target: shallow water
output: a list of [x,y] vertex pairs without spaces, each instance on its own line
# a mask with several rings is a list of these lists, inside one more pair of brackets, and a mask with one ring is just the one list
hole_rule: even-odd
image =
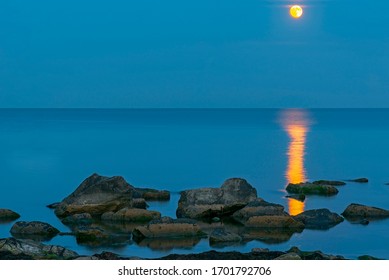
[[[325,208],[340,214],[351,202],[389,208],[389,172],[387,162],[389,155],[389,109],[333,109],[303,110],[250,109],[214,110],[119,110],[1,109],[0,114],[0,167],[2,174],[0,208],[9,208],[21,214],[21,220],[38,220],[47,222],[64,231],[69,231],[45,205],[61,200],[70,193],[88,176],[95,172],[105,176],[121,175],[131,184],[138,187],[148,187],[172,190],[171,202],[151,202],[149,206],[165,215],[174,217],[180,190],[203,187],[219,187],[225,179],[232,177],[243,177],[258,190],[258,195],[268,201],[282,204],[292,214],[310,209]],[[364,254],[389,259],[389,219],[371,222],[368,226],[352,224],[346,221],[327,231],[309,230],[293,234],[289,240],[277,244],[256,240],[248,241],[237,246],[216,249],[225,251],[234,250],[246,252],[255,247],[285,250],[297,245],[303,250],[321,250],[326,253],[339,254],[351,258]],[[73,236],[58,236],[48,243],[66,246],[82,254],[90,254],[107,250],[128,256],[157,257],[172,253],[200,252],[211,249],[207,239],[138,244],[128,241],[116,246],[96,247],[77,244]],[[348,183],[339,189],[339,194],[333,197],[308,197],[304,204],[285,198],[285,189],[287,182],[323,179],[342,180],[359,177],[369,177],[369,184]],[[0,237],[8,237],[11,224],[0,224]]]

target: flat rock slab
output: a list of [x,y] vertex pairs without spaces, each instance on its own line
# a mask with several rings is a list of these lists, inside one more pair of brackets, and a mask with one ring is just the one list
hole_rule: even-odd
[[335,195],[339,192],[337,188],[331,185],[324,185],[309,183],[305,183],[295,184],[289,183],[286,189],[288,193],[300,194],[311,195],[315,195],[330,196]]
[[201,229],[200,226],[195,223],[195,221],[186,219],[173,219],[165,217],[160,220],[156,220],[149,223],[148,225],[136,227],[133,231],[133,236],[136,241],[141,240],[145,238],[182,238],[196,236],[203,236],[204,234]]
[[325,180],[319,180],[311,182],[314,184],[320,185],[324,185],[341,186],[346,185],[346,183],[342,181]]
[[140,222],[148,222],[152,220],[161,218],[161,214],[159,212],[155,211],[151,211],[143,209],[131,208],[125,208],[115,212],[110,212],[104,213],[101,217],[102,220],[109,221],[118,221],[135,222],[133,223]]
[[288,215],[284,210],[284,206],[277,204],[267,202],[264,200],[260,198],[257,199],[249,203],[243,208],[237,211],[232,215],[233,219],[239,222],[244,224],[250,217],[257,216],[288,216]]
[[348,206],[347,207],[342,214],[346,219],[351,220],[362,220],[366,218],[377,219],[389,218],[389,210],[384,209],[375,207],[358,204],[353,203]]
[[79,255],[75,252],[60,246],[51,245],[47,245],[37,242],[30,240],[20,240],[13,238],[7,238],[5,239],[0,239],[0,259],[12,259],[16,260],[19,259],[56,259],[60,260],[65,259],[75,259]]
[[328,229],[344,221],[344,219],[339,215],[335,213],[331,212],[327,209],[316,209],[314,210],[309,210],[294,216],[294,219],[301,222],[305,225],[306,228],[311,229],[324,229],[322,230]]
[[36,221],[28,222],[24,221],[20,221],[15,223],[12,227],[10,231],[13,236],[19,238],[25,238],[42,241],[49,240],[58,234],[60,231],[54,227],[47,223]]
[[301,222],[296,220],[290,216],[286,216],[282,215],[284,216],[254,216],[249,218],[245,224],[245,226],[249,227],[262,228],[301,228],[299,229],[304,228],[304,224]]

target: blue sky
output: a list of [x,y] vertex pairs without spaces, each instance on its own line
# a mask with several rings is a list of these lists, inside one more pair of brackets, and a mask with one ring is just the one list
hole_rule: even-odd
[[[389,107],[389,0],[298,0],[294,1],[226,0],[110,0],[65,0],[0,0],[0,107],[126,107],[130,108],[235,107]],[[296,3],[304,6],[304,16],[299,20],[290,19],[287,6]]]

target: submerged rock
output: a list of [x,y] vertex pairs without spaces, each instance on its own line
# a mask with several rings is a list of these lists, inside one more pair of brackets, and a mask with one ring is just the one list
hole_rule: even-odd
[[358,179],[353,179],[347,181],[353,182],[362,183],[368,183],[368,179],[366,178],[356,178]]
[[220,188],[205,188],[183,191],[181,195],[176,213],[178,218],[189,218],[198,219],[218,217],[228,216],[240,209],[244,207],[250,202],[257,198],[257,192],[245,179],[233,178],[225,181]]
[[15,220],[21,217],[20,216],[18,213],[17,213],[11,210],[7,209],[0,209],[0,223],[5,222],[10,222]]
[[309,210],[294,216],[294,219],[301,222],[305,225],[306,228],[311,229],[328,229],[344,221],[344,219],[339,215],[335,213],[330,212],[328,209],[316,209],[314,210]]
[[303,183],[295,184],[289,183],[286,189],[289,193],[301,194],[310,195],[319,195],[330,196],[335,195],[338,193],[338,189],[336,187],[329,185],[325,185],[309,183],[307,182],[308,183]]
[[352,203],[346,208],[342,214],[346,219],[351,220],[359,220],[367,218],[376,219],[388,218],[389,216],[389,210],[387,210],[380,208],[374,207],[358,204]]
[[254,216],[288,216],[288,215],[284,210],[284,206],[277,204],[267,202],[264,200],[260,198],[257,199],[249,203],[243,208],[237,211],[232,215],[233,219],[243,224],[245,224],[249,218],[253,217]]
[[289,240],[295,233],[299,233],[303,231],[303,228],[245,228],[244,232],[241,234],[243,238],[244,242],[249,242],[253,240],[257,240],[267,244],[280,244],[285,242]]
[[137,241],[141,240],[145,238],[182,238],[196,236],[203,236],[204,234],[201,229],[199,225],[197,225],[195,221],[187,219],[173,219],[168,217],[164,217],[159,220],[155,220],[151,222],[145,226],[140,226],[135,228],[132,233],[133,234],[133,238]]
[[209,241],[211,245],[214,245],[219,244],[217,245],[223,244],[227,244],[238,243],[242,241],[242,236],[241,238],[238,234],[231,232],[228,231],[223,228],[218,228],[220,229],[215,229],[211,234],[209,238]]
[[346,185],[346,183],[342,181],[338,181],[326,180],[320,180],[312,182],[314,184],[320,185],[324,185],[341,186]]
[[62,220],[62,224],[63,223],[67,225],[88,225],[92,223],[93,221],[93,220],[92,216],[88,213],[82,213],[80,214],[76,214],[69,216]]
[[151,211],[142,209],[132,208],[124,208],[116,212],[110,212],[104,213],[101,217],[102,220],[115,221],[138,222],[148,222],[155,219],[158,219],[162,216],[159,212],[155,211]]
[[36,221],[28,222],[20,221],[15,223],[12,227],[10,231],[13,236],[17,238],[37,240],[42,241],[51,239],[59,233],[60,231],[54,227],[47,223]]
[[60,217],[64,217],[75,214],[86,213],[93,215],[101,215],[106,212],[111,211],[117,211],[123,208],[132,206],[132,202],[134,187],[129,184],[120,176],[109,177],[101,176],[97,174],[93,174],[82,182],[80,186],[71,194],[62,201],[55,209],[55,214]]
[[7,238],[3,239],[0,239],[0,259],[4,260],[7,259],[11,259],[16,260],[21,259],[25,260],[32,259],[59,259],[57,260],[66,259],[74,259],[79,256],[76,252],[72,251],[60,246],[51,245],[47,245],[37,242],[30,240],[20,240],[13,238]]

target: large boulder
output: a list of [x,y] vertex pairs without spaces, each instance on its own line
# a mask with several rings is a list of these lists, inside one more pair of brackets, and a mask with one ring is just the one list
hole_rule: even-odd
[[317,184],[306,182],[307,183],[303,183],[295,184],[289,183],[286,188],[287,192],[290,193],[298,194],[313,195],[319,195],[330,196],[335,195],[338,193],[338,189],[335,187],[331,185]]
[[176,213],[178,218],[187,218],[198,219],[228,216],[240,209],[244,207],[250,202],[257,198],[257,191],[245,179],[233,178],[225,181],[220,188],[205,188],[183,191],[181,195]]
[[375,207],[374,207],[353,203],[348,206],[347,207],[342,214],[346,219],[351,220],[361,220],[366,218],[373,219],[377,219],[388,218],[389,216],[389,210],[384,209]]
[[104,213],[101,217],[102,220],[109,221],[117,221],[124,222],[122,221],[131,222],[148,222],[155,219],[159,219],[161,216],[160,212],[155,211],[151,211],[143,209],[131,208],[124,208],[116,212],[110,212]]
[[93,174],[82,182],[80,186],[71,194],[63,200],[55,209],[55,214],[59,217],[64,217],[75,214],[86,213],[93,215],[101,215],[106,212],[111,211],[115,212],[126,207],[132,207],[132,202],[134,187],[125,181],[123,177],[119,176],[109,177],[101,176],[97,174]]
[[15,223],[12,227],[10,231],[13,236],[17,238],[23,238],[37,240],[42,241],[49,240],[58,234],[60,231],[54,227],[47,223],[36,221],[28,222],[20,221]]
[[277,204],[267,202],[264,200],[260,198],[248,203],[245,207],[237,211],[232,215],[233,219],[243,224],[251,217],[256,216],[288,216],[288,215],[284,210],[284,206]]
[[136,227],[133,231],[133,238],[137,241],[147,238],[181,238],[197,236],[203,236],[204,234],[201,229],[199,225],[197,225],[195,221],[187,219],[174,219],[167,217],[160,218],[162,219],[152,221],[148,225]]
[[294,219],[301,222],[305,225],[306,228],[313,229],[328,229],[340,223],[344,220],[341,216],[335,213],[330,212],[328,209],[316,209],[314,210],[309,210],[294,216]]
[[20,216],[18,213],[17,213],[11,210],[7,209],[0,209],[0,223],[5,222],[10,222],[15,220],[21,217]]
[[45,245],[41,243],[30,240],[20,240],[13,238],[7,238],[5,239],[0,239],[0,259],[11,259],[15,260],[22,259],[26,260],[27,259],[75,259],[79,255],[75,252],[60,246],[50,245]]

